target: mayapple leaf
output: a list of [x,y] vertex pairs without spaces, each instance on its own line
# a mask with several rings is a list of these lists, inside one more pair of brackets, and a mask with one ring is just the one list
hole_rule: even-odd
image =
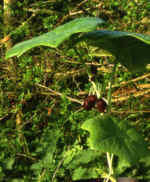
[[112,117],[108,115],[103,115],[105,116],[100,116],[93,118],[87,120],[83,123],[82,128],[88,131],[89,131],[90,134],[88,138],[88,143],[91,149],[99,150],[105,152],[109,152],[109,153],[117,155],[121,160],[125,160],[129,163],[131,164],[135,164],[137,162],[143,157],[147,155],[150,155],[150,151],[148,149],[147,143],[145,142],[143,137],[133,128],[128,124],[126,120],[120,120],[116,118]]
[[6,53],[6,59],[7,59],[14,56],[20,56],[27,51],[32,48],[39,46],[46,46],[54,48],[58,47],[61,43],[67,39],[73,34],[81,32],[88,32],[94,30],[100,24],[104,23],[105,22],[101,19],[93,17],[85,17],[83,18],[78,18],[67,23],[58,27],[52,31],[49,32],[39,36],[23,42],[17,44]]
[[137,72],[144,71],[146,67],[146,65],[150,63],[150,36],[141,34],[127,32],[115,31],[102,30],[98,30],[98,31],[89,32],[83,35],[84,36],[80,38],[80,42],[82,40],[87,40],[87,41],[90,45],[99,47],[99,48],[107,51],[111,54],[116,58],[115,61],[120,63],[126,67],[129,71],[133,72]]

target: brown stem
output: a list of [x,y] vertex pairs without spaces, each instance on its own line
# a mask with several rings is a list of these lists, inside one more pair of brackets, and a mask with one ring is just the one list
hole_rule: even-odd
[[[48,90],[56,95],[61,96],[63,96],[63,94],[59,92],[53,90],[48,87],[45,86],[37,83],[36,85],[40,87]],[[73,102],[74,102],[78,103],[82,105],[83,103],[83,102],[76,99],[72,98],[68,96],[66,96],[67,99]]]
[[[12,46],[12,38],[11,40],[10,36],[7,36],[8,32],[10,32],[12,28],[12,23],[13,23],[12,19],[12,15],[11,13],[12,9],[11,8],[13,4],[16,1],[12,0],[4,0],[3,3],[3,7],[4,13],[3,20],[5,28],[5,31],[4,36],[6,40],[2,40],[5,42],[6,51],[10,49]],[[8,59],[6,63],[7,63],[7,66],[8,72],[13,79],[14,80],[15,80],[14,77],[16,77],[16,71],[13,59],[11,58],[12,59]]]

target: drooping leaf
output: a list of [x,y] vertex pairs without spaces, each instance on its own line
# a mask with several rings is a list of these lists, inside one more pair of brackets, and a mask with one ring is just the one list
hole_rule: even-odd
[[88,139],[89,146],[93,149],[100,150],[100,151],[112,153],[120,157],[121,160],[126,160],[128,164],[129,163],[135,163],[139,161],[139,159],[147,155],[150,155],[150,151],[148,149],[147,143],[145,142],[143,137],[133,128],[128,124],[126,120],[121,120],[121,121],[116,118],[112,117],[108,115],[103,115],[105,116],[101,116],[90,119],[87,120],[83,123],[82,128],[88,131],[89,131],[90,135]]
[[[146,65],[150,63],[150,36],[141,34],[125,32],[116,31],[98,30],[100,31],[95,31],[87,33],[79,40],[87,40],[90,45],[99,47],[101,49],[106,51],[110,53],[116,58],[115,61],[120,63],[129,69],[129,71],[133,72],[137,72],[145,70]],[[97,53],[95,54],[98,54],[98,50]]]
[[35,47],[40,46],[46,46],[54,48],[58,47],[61,43],[67,39],[73,34],[81,32],[88,32],[94,30],[97,26],[99,24],[103,23],[103,20],[93,17],[83,17],[85,18],[80,18],[76,19],[58,27],[52,31],[31,39],[17,44],[11,49],[6,53],[6,59],[15,56],[20,56],[28,50]]

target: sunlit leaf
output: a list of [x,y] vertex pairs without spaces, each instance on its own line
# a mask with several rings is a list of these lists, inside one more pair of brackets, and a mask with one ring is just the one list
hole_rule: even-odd
[[81,32],[88,32],[94,30],[97,26],[99,24],[103,23],[103,20],[99,19],[100,18],[88,17],[83,17],[85,18],[80,18],[76,19],[58,27],[52,31],[31,39],[17,44],[11,49],[6,53],[6,59],[15,56],[20,56],[28,50],[35,47],[40,46],[46,46],[54,48],[58,47],[61,43],[67,39],[73,34]]
[[90,119],[87,120],[83,123],[82,128],[88,131],[89,131],[90,135],[88,139],[89,146],[93,149],[100,150],[100,151],[112,153],[118,156],[121,160],[125,160],[129,163],[134,163],[138,162],[139,159],[147,155],[150,155],[150,152],[147,147],[147,143],[145,142],[143,137],[133,128],[128,124],[126,120],[121,120],[121,121],[116,118],[106,115],[102,116],[101,116]]

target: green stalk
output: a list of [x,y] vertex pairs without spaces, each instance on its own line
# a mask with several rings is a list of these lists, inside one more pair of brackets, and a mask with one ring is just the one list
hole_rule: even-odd
[[[108,103],[108,107],[107,112],[109,115],[111,112],[111,105],[112,91],[112,85],[114,80],[114,76],[116,71],[117,64],[115,63],[112,71],[109,84],[109,88],[107,96]],[[113,159],[113,154],[111,154],[107,152],[106,154],[107,156],[107,160],[109,171],[108,177],[105,179],[105,182],[108,182],[113,174],[113,165],[112,167]]]
[[109,88],[107,96],[108,104],[107,113],[109,113],[110,115],[111,111],[111,105],[112,91],[112,85],[114,80],[114,76],[116,71],[117,64],[115,63],[112,71],[109,83]]

